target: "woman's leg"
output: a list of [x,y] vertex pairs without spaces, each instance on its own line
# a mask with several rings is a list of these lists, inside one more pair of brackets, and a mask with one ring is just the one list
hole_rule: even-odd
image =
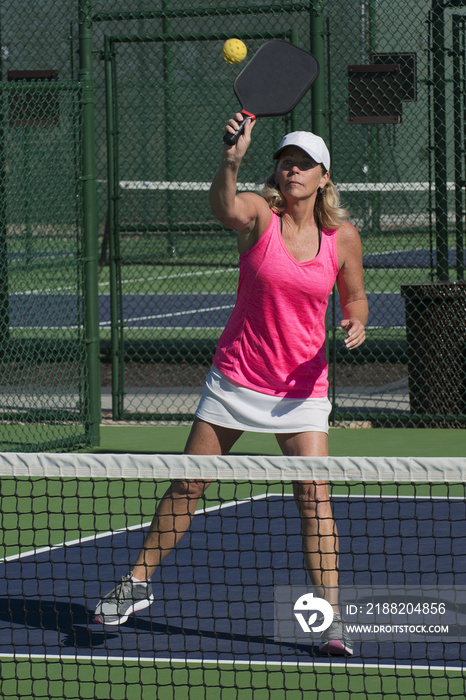
[[[141,581],[149,581],[156,568],[175,546],[189,528],[199,500],[211,481],[182,479],[174,481],[161,499],[142,548],[139,554],[132,572],[134,578]],[[185,454],[200,455],[208,455],[227,454],[241,435],[242,431],[220,427],[195,418],[185,449]]]
[[[119,625],[124,623],[132,613],[147,608],[154,601],[150,579],[157,566],[173,548],[190,526],[198,499],[204,492],[210,482],[184,479],[173,482],[162,498],[132,572],[128,575],[122,578],[121,582],[98,603],[95,612],[95,621],[107,625]],[[241,431],[229,430],[196,420],[193,425],[186,447],[186,453],[203,455],[226,454],[241,434]]]
[[[338,534],[332,511],[327,482],[302,482],[293,483],[295,499],[301,519],[301,526],[305,564],[318,596],[327,600],[338,613]],[[328,441],[326,433],[314,431],[294,434],[277,434],[276,437],[282,451],[286,456],[328,456]]]

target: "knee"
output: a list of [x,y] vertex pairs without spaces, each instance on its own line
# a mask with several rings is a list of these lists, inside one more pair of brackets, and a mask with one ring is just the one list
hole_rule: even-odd
[[295,490],[295,499],[300,513],[303,517],[310,518],[324,518],[333,517],[328,488],[327,483],[317,483],[300,483]]
[[175,497],[185,497],[195,499],[203,495],[205,491],[212,482],[209,480],[180,479],[173,482],[171,489],[172,492]]

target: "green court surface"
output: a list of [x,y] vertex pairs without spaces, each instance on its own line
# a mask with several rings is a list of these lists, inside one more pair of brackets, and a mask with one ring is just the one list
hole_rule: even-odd
[[[349,429],[331,428],[329,432],[329,451],[332,456],[361,456],[466,457],[466,431],[451,429],[365,429],[361,428]],[[94,452],[171,453],[176,454],[182,451],[190,430],[190,426],[174,427],[134,426],[101,426],[101,445]],[[234,446],[231,454],[250,454],[279,455],[280,451],[273,435],[245,433]]]
[[317,666],[302,666],[298,671],[293,667],[274,667],[225,664],[193,663],[188,666],[177,662],[167,663],[128,662],[121,664],[113,660],[73,661],[32,660],[3,664],[2,671],[4,698],[17,698],[22,700],[62,698],[70,699],[133,700],[209,700],[216,698],[223,700],[346,700],[394,700],[398,698],[405,700],[463,700],[465,690],[464,679],[459,672],[442,673],[436,669],[421,671],[414,675],[408,668],[386,669],[334,666],[331,674]]

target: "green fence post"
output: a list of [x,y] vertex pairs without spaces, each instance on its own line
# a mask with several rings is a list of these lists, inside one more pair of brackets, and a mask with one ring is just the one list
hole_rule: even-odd
[[435,180],[435,202],[437,261],[437,275],[438,281],[448,281],[449,277],[448,244],[448,208],[447,185],[447,149],[446,80],[445,58],[446,54],[444,31],[444,7],[443,0],[433,0],[432,9],[432,70],[433,92],[434,150]]
[[90,445],[98,445],[100,441],[100,433],[99,429],[101,416],[100,399],[99,326],[98,291],[97,281],[98,271],[97,218],[95,177],[94,110],[91,0],[79,0],[79,73],[78,77],[82,90],[82,159],[83,245],[84,338],[86,347],[88,413],[87,418]]
[[462,15],[453,15],[453,104],[454,140],[455,222],[456,262],[456,270],[457,280],[464,280],[464,264],[463,260],[464,240],[463,230],[464,226],[464,184],[463,171],[464,167],[463,128],[463,121],[465,110],[464,79],[464,35],[465,25]]
[[121,301],[121,261],[120,248],[119,211],[120,187],[118,149],[118,118],[115,44],[113,38],[105,37],[104,42],[106,102],[107,138],[108,211],[107,217],[109,248],[109,257],[111,332],[112,399],[112,416],[114,420],[120,420],[123,411],[124,363],[124,340],[120,321]]
[[[6,178],[4,143],[5,135],[4,131],[5,103],[2,90],[0,97],[1,101],[0,106],[0,358],[5,356],[9,340],[9,308],[8,283],[7,231],[6,208],[6,197],[5,176]],[[0,30],[0,82],[2,79],[1,33]]]
[[[369,181],[376,183],[380,181],[380,127],[376,124],[372,124],[368,126],[368,150],[369,172]],[[377,50],[376,4],[374,0],[369,0],[367,23],[369,62],[373,62],[371,57]],[[369,194],[370,210],[370,225],[372,233],[380,234],[381,228],[381,219],[380,192],[373,192]]]
[[[310,14],[310,25],[311,51],[318,61],[320,68],[319,75],[311,88],[312,100],[312,131],[326,140],[326,133],[327,129],[326,120],[325,79],[325,38],[326,28],[324,24],[323,0],[314,0]],[[335,424],[336,401],[334,379],[336,365],[330,355],[330,340],[333,348],[335,348],[335,321],[331,327],[329,321],[329,315],[327,310],[326,317],[326,352],[327,360],[332,366],[332,383],[330,387],[330,397],[333,408],[331,419],[331,425]],[[331,306],[334,310],[335,304],[335,294],[332,294]]]
[[315,0],[312,5],[310,14],[311,28],[311,50],[318,61],[320,66],[320,72],[312,87],[312,128],[313,132],[325,139],[326,135],[325,85],[325,73],[324,69],[325,61],[324,36],[325,32],[324,25],[323,4],[323,0]]
[[[175,108],[175,98],[173,94],[173,42],[163,42],[163,64],[164,98],[165,118],[164,122],[165,140],[165,155],[166,177],[167,181],[171,182],[174,177],[174,137],[173,133]],[[166,195],[167,218],[168,228],[167,240],[168,246],[168,255],[173,258],[177,256],[176,249],[176,236],[173,229],[176,219],[176,199],[173,192],[167,188]],[[164,14],[163,21],[163,32],[168,35],[171,31],[171,21],[169,17],[171,6],[170,0],[163,0],[163,7]]]

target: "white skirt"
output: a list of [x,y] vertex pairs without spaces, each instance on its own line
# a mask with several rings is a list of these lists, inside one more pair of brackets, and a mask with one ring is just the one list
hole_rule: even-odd
[[276,433],[292,433],[309,431],[328,432],[328,420],[331,409],[331,404],[328,398],[315,398],[297,399],[278,397],[258,392],[232,383],[213,366],[206,379],[206,383],[195,415],[204,421],[224,427],[253,432]]

